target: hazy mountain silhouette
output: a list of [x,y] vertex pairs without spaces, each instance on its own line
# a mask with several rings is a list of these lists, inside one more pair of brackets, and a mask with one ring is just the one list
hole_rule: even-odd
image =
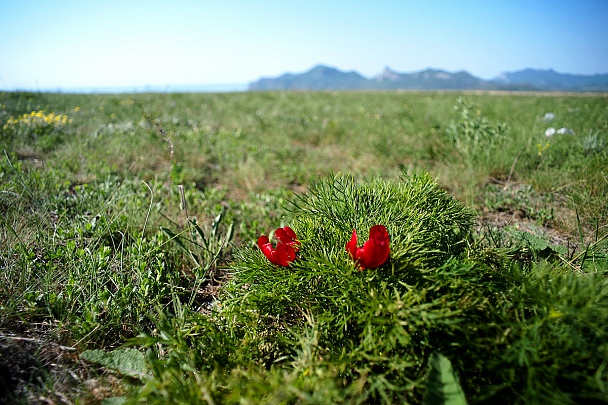
[[555,91],[608,91],[608,74],[586,75],[563,74],[550,70],[543,70],[527,69],[515,72],[505,72],[491,80],[486,80],[476,77],[465,71],[461,71],[453,73],[438,69],[429,69],[412,73],[400,73],[386,67],[383,72],[372,78],[367,78],[354,71],[345,72],[325,65],[317,65],[310,70],[300,74],[287,73],[275,78],[262,78],[249,84],[248,89],[253,91],[266,90],[368,90],[378,89],[393,90],[399,89],[408,90],[510,90]]
[[567,74],[559,73],[551,69],[547,70],[528,69],[520,71],[503,73],[493,80],[493,82],[502,85],[529,85],[544,90],[571,91],[608,91],[608,74],[584,75]]

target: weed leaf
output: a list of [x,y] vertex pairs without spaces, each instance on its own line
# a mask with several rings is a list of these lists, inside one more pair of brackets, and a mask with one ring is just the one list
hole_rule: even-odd
[[566,254],[567,250],[564,246],[556,245],[550,243],[546,240],[533,234],[528,232],[518,231],[512,230],[511,233],[522,243],[527,247],[536,252],[546,257],[552,254]]
[[440,404],[449,405],[466,405],[467,403],[462,389],[452,367],[450,360],[441,354],[437,353],[433,353],[429,360],[429,364],[430,370],[428,378],[428,382],[425,394],[424,401],[425,405],[436,405]]
[[124,375],[139,378],[143,377],[148,371],[144,354],[133,348],[125,348],[123,349],[119,349],[109,352],[102,350],[87,350],[80,354],[80,357],[85,360],[114,370]]

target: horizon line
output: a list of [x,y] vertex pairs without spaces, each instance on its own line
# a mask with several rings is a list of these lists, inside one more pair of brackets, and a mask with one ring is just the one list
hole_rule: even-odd
[[444,71],[448,73],[459,73],[464,72],[487,82],[492,82],[507,73],[517,73],[529,70],[533,70],[541,72],[555,72],[556,74],[588,77],[608,75],[608,73],[597,73],[589,74],[560,72],[551,67],[546,69],[527,67],[518,70],[504,71],[488,79],[476,76],[466,69],[451,70],[429,66],[423,69],[411,71],[397,71],[386,64],[382,72],[372,76],[366,76],[360,73],[357,69],[345,70],[329,64],[318,63],[297,74],[292,71],[286,71],[274,76],[261,76],[256,79],[243,83],[185,84],[170,84],[118,85],[96,86],[51,86],[33,89],[26,87],[0,88],[0,92],[24,92],[57,93],[94,94],[104,94],[147,93],[152,92],[156,93],[171,92],[237,92],[248,91],[251,84],[263,79],[274,79],[288,74],[295,75],[305,74],[318,67],[323,67],[347,73],[353,72],[368,80],[372,80],[378,77],[387,69],[398,74],[410,74],[421,73],[430,70]]
[[97,86],[69,86],[65,87],[59,86],[38,88],[34,89],[28,88],[20,88],[16,87],[11,89],[0,87],[0,92],[24,92],[45,93],[88,94],[117,94],[140,93],[156,93],[195,92],[206,92],[210,93],[217,92],[235,92],[246,91],[250,83],[218,83],[216,84],[190,84],[168,85],[119,85]]

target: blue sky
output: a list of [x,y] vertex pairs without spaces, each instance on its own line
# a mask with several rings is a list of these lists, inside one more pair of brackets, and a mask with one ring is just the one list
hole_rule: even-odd
[[514,71],[526,68],[553,69],[559,72],[585,74],[608,73],[608,0],[572,0],[549,1],[517,0],[491,1],[375,0],[371,1],[315,0],[303,1],[255,0],[94,1],[0,0],[0,89],[54,90],[76,88],[171,86],[202,84],[245,84],[264,76],[276,76],[286,72],[299,73],[321,63],[344,70],[354,70],[368,77],[379,74],[387,65],[399,72],[412,72],[431,67],[452,71],[464,70],[488,80],[504,71]]

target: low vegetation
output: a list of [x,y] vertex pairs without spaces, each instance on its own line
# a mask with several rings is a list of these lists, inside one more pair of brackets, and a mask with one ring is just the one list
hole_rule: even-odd
[[[0,93],[0,402],[29,403],[487,403],[608,403],[608,226],[608,99],[600,94],[496,94],[408,92],[256,92],[225,94],[140,94],[106,95]],[[346,249],[355,229],[361,248],[376,224],[385,227],[391,245],[388,259],[362,261]],[[289,242],[288,255],[278,260],[258,246],[259,235],[268,235],[271,246]],[[280,235],[284,226],[297,237]]]

